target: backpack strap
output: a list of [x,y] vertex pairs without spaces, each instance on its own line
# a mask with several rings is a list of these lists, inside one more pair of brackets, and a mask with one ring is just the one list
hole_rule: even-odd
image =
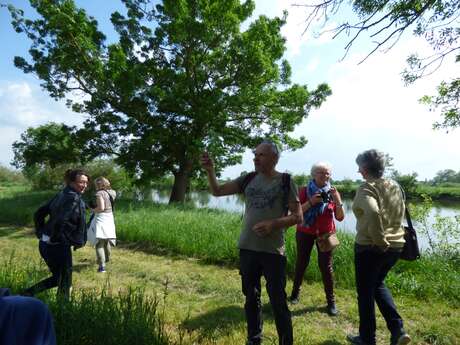
[[106,190],[104,188],[104,191],[108,194],[110,203],[111,203],[111,208],[113,213],[114,207],[114,200],[110,193]]
[[247,186],[254,178],[257,174],[257,172],[255,171],[248,173],[243,180],[240,190],[240,193],[243,194],[244,194],[245,190]]
[[284,215],[287,215],[289,210],[289,201],[288,203],[290,189],[290,185],[291,175],[288,173],[282,173],[282,183],[283,199],[283,203],[285,210]]
[[[283,203],[285,211],[284,210],[284,215],[288,214],[289,207],[288,202],[289,197],[290,185],[291,175],[288,173],[282,173],[282,181]],[[240,191],[240,193],[244,193],[245,190],[247,186],[254,178],[257,174],[258,173],[254,171],[249,173],[248,173],[243,180]]]

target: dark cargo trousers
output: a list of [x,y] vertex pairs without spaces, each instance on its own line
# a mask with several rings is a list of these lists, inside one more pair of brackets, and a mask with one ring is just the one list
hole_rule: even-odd
[[52,276],[41,281],[26,290],[26,294],[34,296],[33,295],[43,291],[58,286],[58,295],[59,295],[67,299],[70,297],[70,290],[72,283],[72,254],[70,245],[60,244],[49,244],[43,241],[39,241],[39,252],[46,263],[52,275]]
[[242,291],[246,298],[244,309],[246,316],[248,336],[248,344],[259,345],[262,340],[262,331],[263,325],[261,299],[261,277],[264,276],[266,281],[266,289],[269,297],[275,320],[280,345],[293,345],[293,335],[291,315],[287,305],[285,289],[286,285],[286,257],[275,254],[245,250],[240,250],[240,272],[242,279]]

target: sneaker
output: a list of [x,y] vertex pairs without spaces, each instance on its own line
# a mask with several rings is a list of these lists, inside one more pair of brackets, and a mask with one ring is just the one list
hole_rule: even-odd
[[397,336],[393,338],[392,336],[391,345],[407,345],[411,340],[410,336],[405,332],[403,331]]
[[100,266],[97,271],[99,273],[105,273],[106,271],[104,266]]
[[347,339],[351,344],[356,345],[367,345],[361,338],[359,335],[355,335],[349,334],[347,335]]
[[340,313],[339,312],[336,307],[336,304],[334,303],[330,303],[332,304],[328,304],[326,309],[329,316],[336,316]]

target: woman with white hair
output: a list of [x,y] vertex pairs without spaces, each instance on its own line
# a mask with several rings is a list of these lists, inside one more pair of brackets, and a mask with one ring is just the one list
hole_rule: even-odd
[[98,272],[102,273],[106,272],[106,263],[110,260],[111,246],[115,246],[116,242],[116,235],[113,212],[114,200],[116,197],[116,192],[112,190],[109,180],[104,177],[100,177],[95,180],[96,194],[96,207],[92,209],[95,215],[88,230],[88,240],[92,242],[96,249],[97,264],[99,265]]
[[296,234],[297,254],[294,283],[290,299],[291,303],[295,304],[299,302],[300,287],[301,287],[305,271],[308,266],[312,250],[315,243],[318,250],[318,263],[322,277],[327,304],[327,311],[329,315],[334,316],[338,314],[333,289],[333,265],[332,250],[326,251],[320,251],[317,241],[318,238],[328,234],[332,234],[336,232],[334,218],[339,221],[344,220],[344,212],[340,194],[329,182],[331,175],[331,165],[324,162],[318,162],[311,167],[311,175],[312,179],[307,186],[300,188],[299,193],[299,197],[304,215],[304,224],[298,224]]

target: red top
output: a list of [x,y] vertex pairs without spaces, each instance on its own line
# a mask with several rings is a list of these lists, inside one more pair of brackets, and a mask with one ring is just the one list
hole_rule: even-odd
[[[297,225],[297,231],[309,234],[317,235],[327,233],[334,233],[335,229],[334,214],[336,210],[336,204],[333,202],[329,202],[324,212],[324,213],[319,215],[316,219],[313,225],[309,227],[304,226],[300,224]],[[299,198],[301,205],[307,201],[307,187],[301,187],[299,190]]]

